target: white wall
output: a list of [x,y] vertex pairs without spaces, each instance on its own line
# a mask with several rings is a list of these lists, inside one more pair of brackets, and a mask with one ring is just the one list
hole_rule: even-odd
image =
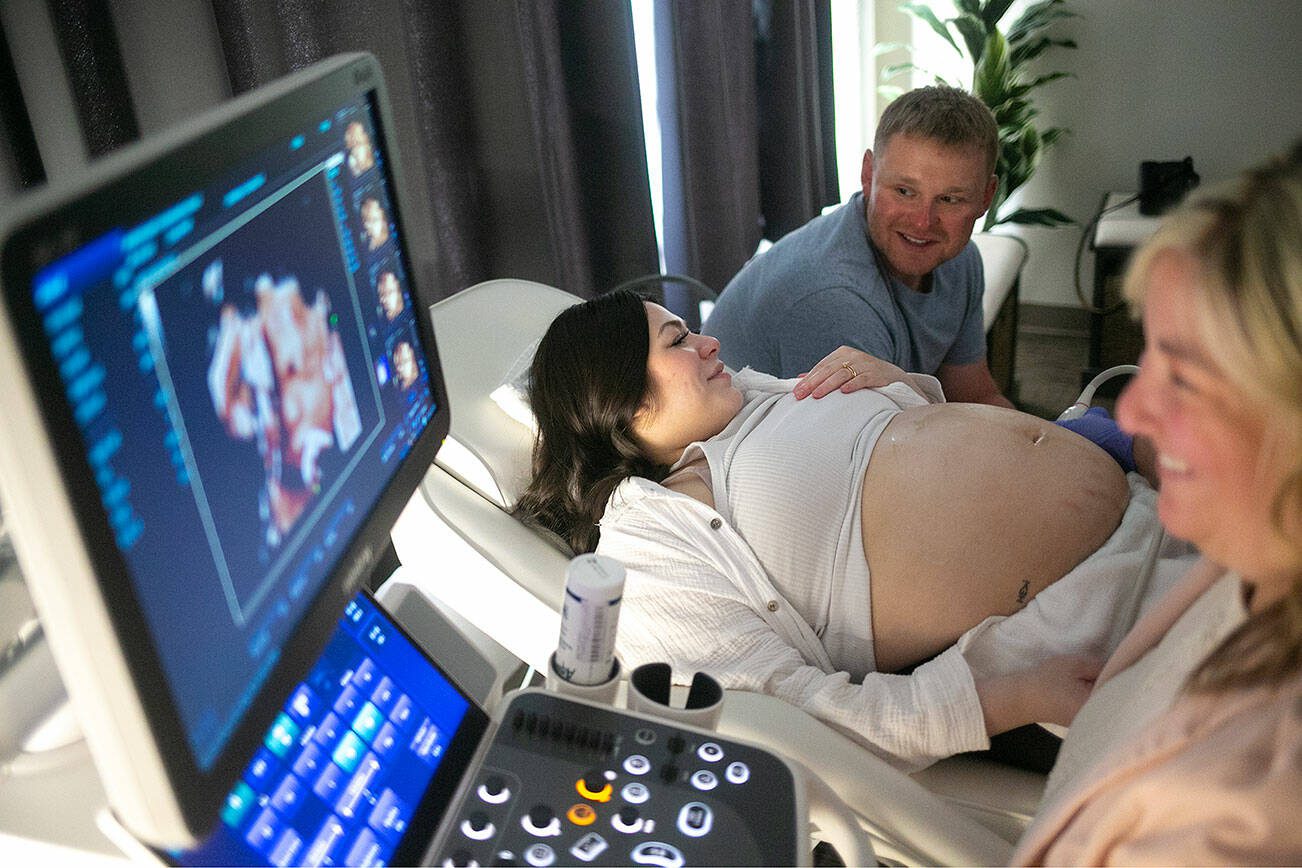
[[[1106,190],[1136,190],[1141,160],[1177,160],[1190,155],[1204,185],[1226,177],[1282,148],[1302,134],[1302,3],[1297,0],[1076,0],[1070,6],[1081,15],[1059,28],[1078,42],[1077,50],[1054,50],[1040,60],[1045,70],[1063,69],[1076,75],[1042,87],[1039,102],[1045,124],[1070,128],[1073,132],[1050,151],[1020,197],[1028,207],[1058,207],[1082,225],[1053,230],[1030,228],[1016,230],[1031,244],[1031,256],[1021,282],[1023,302],[1077,306],[1072,280],[1073,261],[1082,226],[1092,216]],[[1092,280],[1092,263],[1087,249],[1081,278],[1088,295]]]

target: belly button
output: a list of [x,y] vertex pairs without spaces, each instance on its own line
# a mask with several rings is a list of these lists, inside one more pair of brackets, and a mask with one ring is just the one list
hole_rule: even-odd
[[1039,431],[1033,439],[1032,441],[1032,445],[1037,445],[1043,440],[1046,435],[1046,431]]

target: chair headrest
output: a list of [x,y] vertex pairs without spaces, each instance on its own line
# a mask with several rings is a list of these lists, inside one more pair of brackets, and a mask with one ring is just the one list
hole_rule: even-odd
[[498,279],[477,284],[431,306],[430,311],[451,410],[451,427],[448,440],[439,452],[435,462],[505,510],[513,507],[529,481],[533,433],[520,416],[520,408],[508,413],[509,402],[498,388],[520,378],[520,371],[526,371],[534,348],[554,318],[562,311],[583,299],[541,283],[516,279]]

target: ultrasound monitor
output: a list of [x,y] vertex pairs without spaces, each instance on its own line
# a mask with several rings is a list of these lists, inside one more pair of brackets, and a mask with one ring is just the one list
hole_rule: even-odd
[[323,62],[233,101],[167,135],[148,140],[94,165],[81,180],[25,203],[0,234],[4,300],[0,321],[0,391],[9,429],[0,441],[0,493],[35,604],[117,818],[138,837],[160,846],[190,845],[214,826],[227,796],[289,695],[309,671],[388,543],[388,533],[449,428],[449,412],[430,325],[414,293],[394,135],[378,64],[367,54]]

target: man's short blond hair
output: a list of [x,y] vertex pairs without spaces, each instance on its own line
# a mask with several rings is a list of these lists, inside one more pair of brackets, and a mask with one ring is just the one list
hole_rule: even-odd
[[879,154],[894,136],[902,133],[932,140],[948,147],[976,149],[985,156],[988,174],[994,173],[998,155],[998,128],[991,110],[976,97],[962,89],[943,85],[920,87],[902,95],[888,105],[877,126],[873,146]]

